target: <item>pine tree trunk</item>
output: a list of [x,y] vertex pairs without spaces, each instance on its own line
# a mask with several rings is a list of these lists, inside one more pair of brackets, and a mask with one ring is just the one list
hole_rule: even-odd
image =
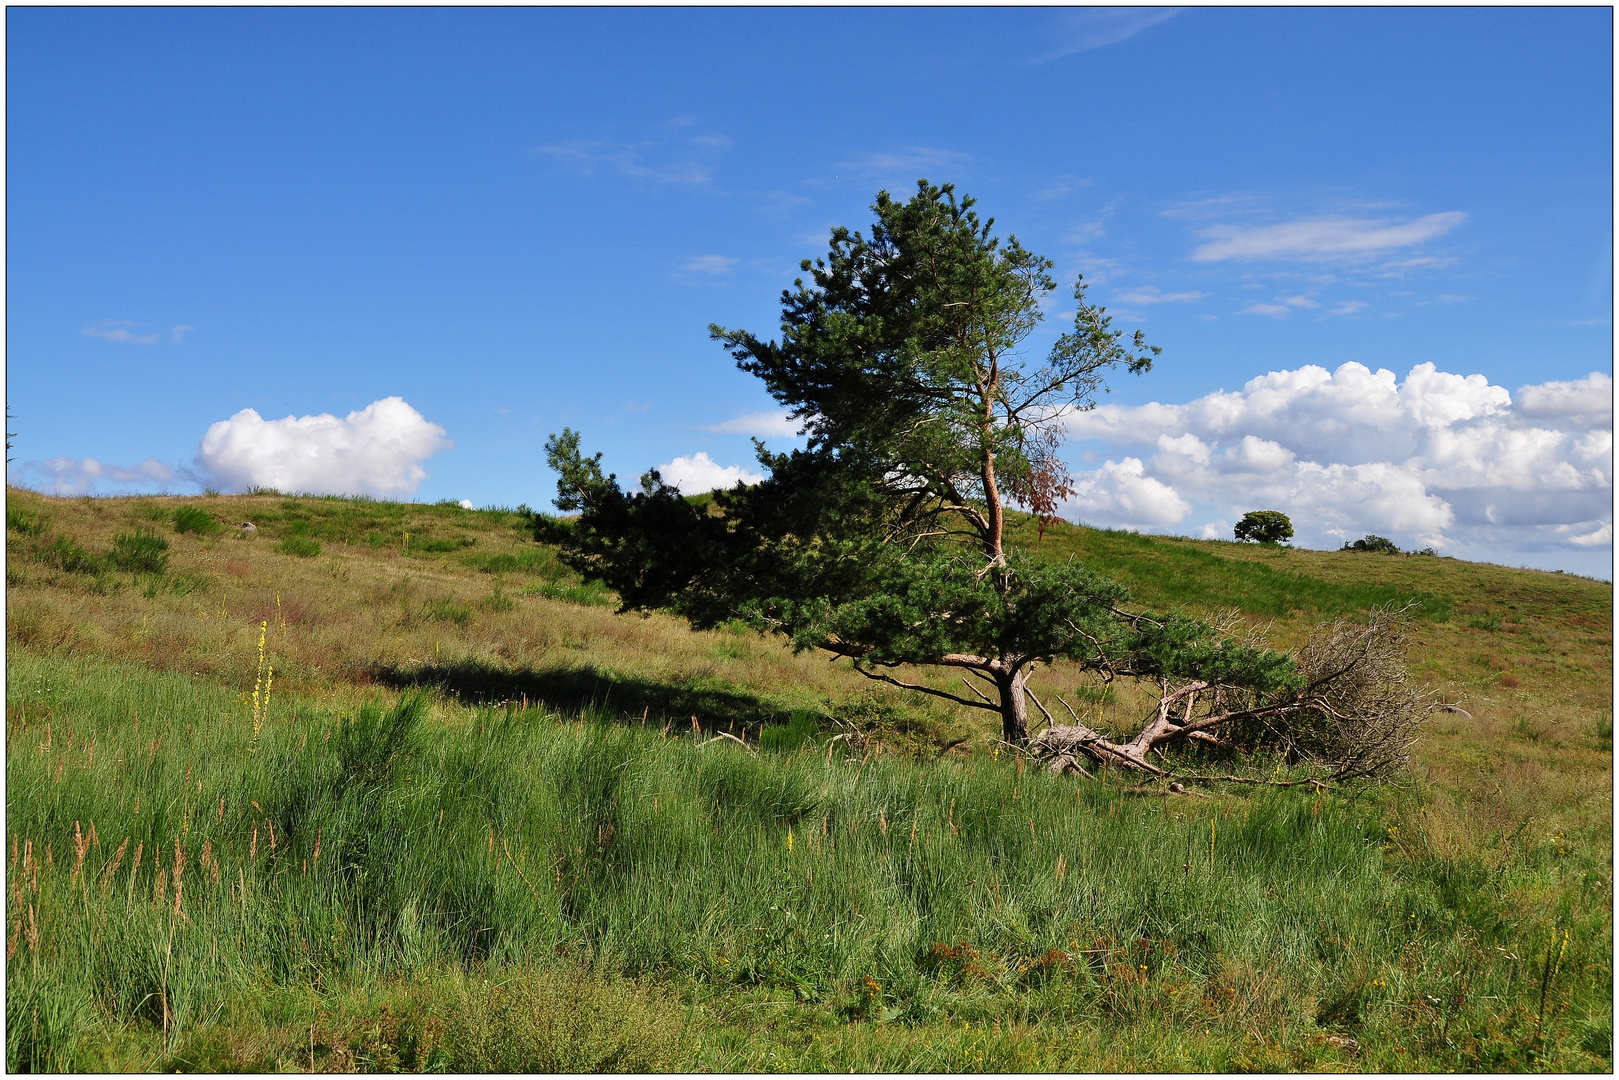
[[1027,740],[1027,707],[1024,689],[1027,673],[1021,666],[1014,674],[997,676],[1001,699],[1001,713],[1003,721],[1003,740],[1014,745],[1023,745]]

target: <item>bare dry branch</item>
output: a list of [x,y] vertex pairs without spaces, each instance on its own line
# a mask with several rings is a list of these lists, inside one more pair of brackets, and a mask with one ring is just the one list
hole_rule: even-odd
[[[1436,708],[1460,712],[1457,706],[1436,701],[1431,691],[1413,683],[1404,659],[1411,608],[1375,608],[1362,620],[1340,619],[1321,625],[1295,656],[1304,687],[1259,701],[1241,687],[1194,680],[1177,685],[1159,677],[1159,699],[1135,735],[1118,742],[1088,727],[1062,697],[1057,698],[1076,723],[1049,727],[1030,743],[1034,755],[1052,760],[1055,771],[1066,771],[1061,759],[1083,757],[1164,777],[1170,773],[1147,759],[1176,740],[1224,751],[1272,745],[1289,761],[1309,764],[1316,776],[1287,780],[1229,775],[1185,775],[1187,781],[1255,784],[1282,787],[1339,782],[1361,778],[1390,779],[1405,768],[1422,725]],[[1253,634],[1232,615],[1219,622],[1226,635]]]
[[901,682],[889,676],[871,671],[861,666],[857,660],[853,665],[855,670],[864,676],[875,681],[880,681],[900,688],[919,692],[942,698],[970,707],[992,711],[1000,713],[999,706],[963,698],[958,695],[919,684]]

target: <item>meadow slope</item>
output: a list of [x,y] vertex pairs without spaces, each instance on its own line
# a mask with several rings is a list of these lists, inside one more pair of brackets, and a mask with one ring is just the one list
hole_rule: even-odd
[[[1286,648],[1323,620],[1413,601],[1412,670],[1466,712],[1436,716],[1404,786],[1177,795],[1128,777],[1050,778],[996,747],[997,718],[872,685],[843,664],[792,652],[737,625],[699,634],[664,616],[616,615],[612,596],[565,571],[512,511],[269,495],[63,500],[7,489],[7,1066],[12,1069],[1363,1069],[1612,1070],[1612,590],[1608,582],[1441,559],[1247,546],[1015,523],[1010,542],[1117,577],[1144,607],[1236,612]],[[1035,676],[1104,725],[1148,706],[1138,692],[1103,691],[1060,664]]]

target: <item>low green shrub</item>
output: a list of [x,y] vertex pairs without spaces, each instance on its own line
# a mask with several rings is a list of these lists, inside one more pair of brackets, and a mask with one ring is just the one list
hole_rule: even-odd
[[554,580],[562,576],[562,567],[556,562],[554,549],[535,546],[523,549],[517,552],[505,552],[487,555],[471,555],[466,558],[467,565],[484,573],[496,574],[503,573],[521,573],[539,575]]
[[58,535],[36,553],[42,562],[68,573],[97,574],[105,569],[103,560],[89,552],[71,538]]
[[1346,551],[1369,552],[1384,554],[1401,554],[1401,549],[1393,541],[1383,537],[1369,534],[1363,538],[1350,543],[1346,541],[1341,550]]
[[282,554],[304,557],[312,557],[320,554],[322,550],[321,543],[309,537],[298,535],[287,535],[277,545],[275,550]]
[[107,555],[108,561],[116,568],[122,571],[161,574],[167,569],[169,543],[167,539],[138,527],[134,532],[115,535],[112,548]]
[[424,607],[424,617],[434,620],[451,622],[459,626],[465,625],[471,617],[471,609],[449,597],[429,601]]
[[589,581],[575,584],[566,584],[559,582],[550,582],[530,586],[521,591],[525,595],[530,595],[588,606],[616,606],[617,600],[605,584],[599,581]]
[[405,547],[406,553],[443,553],[457,551],[475,544],[475,538],[468,536],[457,538],[422,538],[412,537],[408,539]]
[[41,514],[31,512],[26,509],[7,507],[6,530],[28,537],[37,537],[43,534],[49,520]]
[[174,511],[172,516],[175,531],[182,534],[190,532],[205,536],[215,536],[223,530],[221,524],[203,509],[193,506],[182,506]]

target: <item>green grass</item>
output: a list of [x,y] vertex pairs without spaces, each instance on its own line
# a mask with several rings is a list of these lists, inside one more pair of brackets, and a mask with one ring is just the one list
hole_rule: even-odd
[[1078,557],[1090,568],[1129,586],[1140,601],[1158,606],[1234,607],[1254,616],[1283,616],[1300,612],[1315,615],[1334,615],[1366,610],[1375,606],[1418,602],[1418,618],[1443,622],[1451,617],[1452,598],[1423,588],[1406,589],[1378,582],[1332,580],[1288,565],[1291,550],[1277,546],[1192,541],[1112,530],[1080,529],[1064,525],[1048,528],[1045,542],[1038,541],[1027,521],[1011,531],[1016,540],[1050,558]]
[[524,574],[541,576],[551,580],[559,578],[566,572],[558,561],[552,549],[536,545],[516,552],[470,555],[465,558],[466,564],[483,573],[498,574]]
[[605,607],[617,605],[618,600],[605,585],[598,581],[576,581],[572,584],[556,581],[550,581],[525,587],[521,592],[525,595],[536,596],[588,606]]
[[[1286,648],[1318,621],[1394,598],[1424,599],[1409,658],[1418,676],[1469,711],[1434,719],[1403,787],[1178,795],[1115,775],[1057,780],[992,750],[997,721],[888,688],[735,625],[697,634],[667,616],[616,615],[613,593],[576,577],[527,536],[521,512],[283,495],[52,499],[12,488],[8,500],[8,1066],[115,1070],[1034,1070],[1038,1071],[1611,1070],[1612,587],[1584,579],[1458,562],[1139,536],[1013,520],[1012,541],[1053,558],[1080,557],[1122,578],[1143,606],[1231,609]],[[258,533],[169,533],[165,572],[116,569],[107,554],[188,506]],[[1136,688],[1092,685],[1061,664],[1036,677],[1085,713],[1126,723],[1150,704]],[[251,701],[261,624],[275,677],[268,725],[252,738]],[[321,558],[284,558],[287,540],[319,545]],[[174,913],[175,839],[183,856],[181,913]],[[414,726],[397,707],[427,692]]]
[[[765,755],[669,730],[537,710],[451,710],[416,697],[347,711],[282,697],[257,741],[239,695],[183,677],[15,650],[7,669],[13,960],[8,966],[9,1068],[146,1068],[182,1054],[191,1068],[262,1067],[216,1022],[275,1027],[278,996],[309,986],[324,999],[345,989],[384,994],[400,980],[439,980],[438,989],[412,991],[428,1013],[483,1001],[480,1024],[524,1028],[551,1011],[491,990],[529,970],[597,990],[604,1007],[657,1026],[668,1067],[742,1069],[756,1052],[784,1068],[874,1067],[899,1037],[886,1069],[1043,1067],[1089,1061],[1107,1039],[1147,1049],[1137,1067],[1452,1069],[1606,1069],[1611,1062],[1606,853],[1542,839],[1495,866],[1440,858],[1423,843],[1410,800],[1369,791],[1356,798],[1280,790],[1212,800],[1148,795],[1121,779],[1079,785],[993,755],[933,764],[804,740]],[[435,1045],[441,1067],[543,1069],[569,1058],[512,1056],[514,1041],[461,1027]],[[743,1021],[750,1003],[792,1019],[782,1027]],[[1355,1037],[1360,1056],[1338,1052],[1325,1034]]]
[[48,519],[39,513],[8,505],[6,521],[7,532],[27,537],[37,537],[42,536],[48,525]]
[[120,533],[114,537],[112,549],[108,552],[107,560],[115,568],[126,572],[160,574],[167,570],[169,544],[166,539],[143,529],[138,528],[131,533]]
[[276,545],[276,549],[279,553],[301,557],[311,557],[319,555],[322,550],[321,544],[310,537],[302,535],[287,535]]
[[223,526],[210,514],[198,507],[192,506],[183,506],[174,510],[172,518],[175,531],[182,534],[189,532],[205,536],[214,536],[223,532]]

